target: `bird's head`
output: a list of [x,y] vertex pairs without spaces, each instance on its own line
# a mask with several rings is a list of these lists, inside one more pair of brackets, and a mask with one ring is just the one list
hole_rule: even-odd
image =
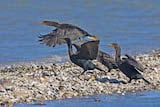
[[100,39],[96,36],[88,36],[89,40],[90,39],[95,41]]
[[52,21],[41,21],[40,24],[50,26],[58,27],[60,24],[56,22]]
[[116,49],[120,47],[119,46],[117,43],[112,43],[110,44],[107,45]]
[[47,21],[40,21],[40,24],[44,25],[48,25],[51,24]]

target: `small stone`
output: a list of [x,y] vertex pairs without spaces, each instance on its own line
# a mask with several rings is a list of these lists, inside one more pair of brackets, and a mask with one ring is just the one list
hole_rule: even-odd
[[45,76],[49,76],[51,75],[47,72],[49,71],[43,71],[42,74],[43,78]]
[[[0,82],[0,104],[4,103],[15,102],[23,102],[32,103],[36,101],[39,102],[46,100],[60,99],[67,98],[71,98],[74,96],[84,96],[98,94],[109,94],[118,93],[123,95],[127,92],[131,92],[139,90],[149,90],[153,89],[157,90],[160,89],[160,62],[159,58],[156,53],[155,55],[149,54],[151,55],[140,55],[135,57],[145,66],[145,71],[141,72],[145,79],[152,82],[153,86],[146,85],[143,80],[138,80],[134,81],[134,80],[130,83],[123,84],[118,82],[123,81],[128,81],[128,78],[121,72],[115,69],[110,72],[106,72],[107,74],[102,73],[97,70],[91,70],[92,74],[85,73],[84,75],[79,76],[83,69],[74,64],[70,62],[62,63],[51,64],[47,64],[39,65],[41,64],[19,65],[15,65],[7,67],[0,68]],[[107,67],[102,65],[95,60],[94,63],[107,71]],[[97,98],[95,101],[99,101]],[[12,69],[13,71],[8,72]],[[106,80],[102,81],[99,80]]]
[[6,91],[4,87],[1,85],[0,86],[0,92],[5,92]]

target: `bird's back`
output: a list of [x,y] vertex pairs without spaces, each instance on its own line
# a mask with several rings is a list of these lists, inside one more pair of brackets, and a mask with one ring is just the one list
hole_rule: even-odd
[[81,44],[81,43],[74,44],[74,45],[77,49],[77,52],[80,59],[92,60],[97,58],[98,51],[99,45],[99,41],[85,41],[85,42]]
[[86,36],[90,36],[90,34],[89,34],[84,30],[76,26],[69,24],[60,24],[56,22],[47,21],[43,21],[43,24],[56,27],[56,29],[55,29],[51,32],[49,34],[43,35],[40,36],[40,41],[42,44],[46,44],[48,46],[53,46],[53,47],[57,45],[55,44],[59,44],[60,45],[66,43],[62,38],[70,38],[72,40],[76,40],[80,38],[82,38]]
[[121,70],[119,71],[122,71],[128,78],[133,79],[138,79],[142,78],[142,75],[136,70],[134,66],[130,64],[126,61],[122,61],[117,64],[119,69]]
[[106,66],[110,69],[111,69],[115,68],[116,70],[117,66],[115,62],[113,57],[108,54],[104,52],[99,50],[98,52],[97,59],[97,60]]
[[125,56],[128,58],[124,59],[131,65],[134,66],[134,67],[142,72],[144,71],[144,68],[142,64],[141,64],[132,57],[130,55],[126,54]]

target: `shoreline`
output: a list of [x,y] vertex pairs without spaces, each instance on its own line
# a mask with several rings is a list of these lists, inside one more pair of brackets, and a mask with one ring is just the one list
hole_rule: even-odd
[[9,65],[5,67],[0,67],[0,105],[6,105],[4,104],[12,105],[15,103],[31,103],[38,102],[43,103],[43,101],[48,100],[60,99],[71,98],[77,96],[83,96],[104,94],[108,95],[109,94],[120,94],[124,95],[127,92],[132,92],[144,90],[160,90],[160,49],[151,53],[143,55],[139,55],[135,56],[136,60],[143,64],[145,68],[145,71],[140,73],[144,76],[145,80],[146,79],[152,83],[152,85],[148,85],[142,80],[132,81],[131,83],[123,84],[123,81],[127,82],[128,78],[123,74],[117,70],[113,69],[111,72],[107,72],[108,68],[95,61],[92,61],[106,71],[106,74],[100,71],[96,70],[90,70],[82,76],[78,77],[83,70],[79,67],[70,62],[62,63],[50,63],[41,65],[32,63],[33,64],[19,65],[21,64],[15,65]]

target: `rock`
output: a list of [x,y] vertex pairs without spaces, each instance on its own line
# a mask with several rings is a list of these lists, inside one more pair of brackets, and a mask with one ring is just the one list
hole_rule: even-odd
[[[67,98],[71,98],[74,96],[84,96],[96,94],[107,94],[118,93],[123,95],[127,92],[134,92],[138,90],[143,90],[160,89],[160,62],[158,54],[157,54],[141,55],[134,57],[140,61],[145,67],[145,71],[142,73],[145,79],[152,82],[153,86],[151,85],[146,85],[143,80],[132,81],[131,83],[126,83],[125,85],[122,81],[128,81],[128,79],[123,73],[118,71],[114,69],[110,72],[106,72],[106,74],[97,70],[92,70],[87,72],[93,72],[91,73],[86,73],[83,75],[79,76],[83,69],[72,63],[68,62],[61,64],[58,63],[54,64],[51,63],[42,65],[38,64],[24,65],[16,65],[0,68],[0,75],[4,75],[0,77],[0,104],[7,103],[13,104],[15,102],[25,102],[29,103],[38,102],[42,102],[45,100],[62,99]],[[95,61],[94,63],[107,71],[107,67],[106,67]],[[9,70],[13,70],[13,72],[9,72]]]
[[43,71],[42,74],[43,77],[48,76],[49,76],[51,75],[47,72],[49,71]]
[[1,85],[0,86],[0,94],[2,92],[6,92],[5,88]]

